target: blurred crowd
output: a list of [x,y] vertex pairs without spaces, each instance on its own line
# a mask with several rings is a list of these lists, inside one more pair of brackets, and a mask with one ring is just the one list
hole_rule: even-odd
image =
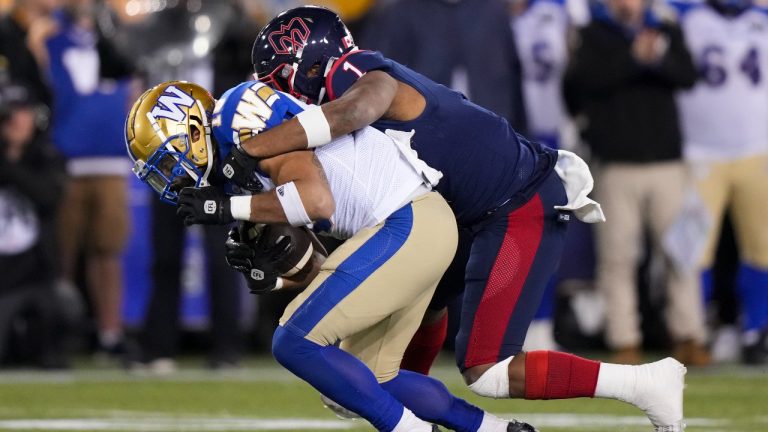
[[[768,5],[746,0],[341,0],[318,2],[340,12],[362,49],[373,49],[467,95],[469,99],[507,118],[516,129],[545,145],[574,151],[590,162],[596,181],[595,198],[603,205],[608,221],[591,229],[585,224],[572,223],[564,257],[529,331],[525,349],[607,349],[606,359],[619,363],[640,363],[645,350],[668,350],[687,365],[706,366],[714,362],[768,363],[768,229],[762,222],[768,198]],[[214,369],[237,367],[245,349],[265,344],[286,296],[250,297],[222,257],[226,227],[184,228],[171,207],[132,187],[122,128],[129,108],[144,88],[172,78],[197,82],[218,95],[251,75],[251,44],[261,25],[274,15],[301,2],[289,0],[0,0],[0,364],[66,368],[72,355],[85,352],[134,368],[161,373],[174,372],[185,326],[183,300],[188,294],[190,265],[195,267],[207,302],[207,365]],[[191,235],[205,259],[189,260]],[[127,304],[138,304],[139,320],[126,319]]]

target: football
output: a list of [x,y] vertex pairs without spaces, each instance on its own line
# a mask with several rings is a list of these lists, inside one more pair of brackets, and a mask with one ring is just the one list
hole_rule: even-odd
[[[281,261],[278,267],[281,276],[288,278],[297,274],[309,264],[315,251],[313,240],[314,234],[306,228],[279,224],[272,225],[252,225],[247,227],[248,233],[242,238],[247,238],[251,241],[256,241],[264,247],[269,248],[286,237],[290,239],[290,246],[286,255]],[[318,252],[323,253],[322,249]]]

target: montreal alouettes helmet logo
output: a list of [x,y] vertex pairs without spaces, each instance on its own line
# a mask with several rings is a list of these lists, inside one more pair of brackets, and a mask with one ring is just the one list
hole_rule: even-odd
[[281,54],[281,55],[299,52],[305,45],[309,36],[309,29],[303,19],[298,17],[294,17],[287,24],[281,25],[279,29],[272,32],[266,37],[276,54]]

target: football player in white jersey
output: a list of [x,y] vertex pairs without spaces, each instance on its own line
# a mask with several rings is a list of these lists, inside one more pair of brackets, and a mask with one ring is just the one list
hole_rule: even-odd
[[711,285],[711,274],[707,271],[711,266],[724,212],[729,210],[733,219],[742,262],[739,269],[737,287],[742,307],[743,341],[743,360],[748,363],[765,363],[768,359],[766,340],[768,336],[768,230],[764,222],[768,190],[768,12],[754,8],[751,0],[710,0],[700,4],[682,4],[681,26],[691,53],[700,70],[700,78],[696,86],[679,97],[685,155],[692,168],[704,206],[712,222],[703,263],[703,281],[705,289]]
[[589,20],[589,11],[586,2],[581,0],[514,0],[512,25],[515,35],[515,40],[522,65],[524,99],[529,129],[535,140],[554,148],[562,148],[562,134],[567,118],[561,91],[562,78],[568,62],[568,38],[570,29],[574,26],[584,26]]
[[[404,351],[420,323],[437,284],[455,254],[457,231],[454,215],[443,198],[431,190],[442,174],[423,163],[410,148],[410,134],[385,134],[369,127],[344,136],[317,150],[295,152],[263,160],[248,179],[238,179],[237,184],[246,185],[253,194],[227,195],[217,183],[235,175],[227,165],[217,166],[238,142],[295,116],[311,128],[315,111],[285,93],[276,92],[261,82],[245,82],[225,93],[213,109],[214,101],[206,89],[186,82],[167,82],[147,91],[133,107],[126,125],[127,150],[136,163],[134,171],[168,201],[177,203],[184,222],[226,224],[235,220],[303,226],[314,223],[317,229],[347,241],[329,256],[307,288],[287,306],[273,340],[273,354],[280,363],[334,401],[365,418],[381,431],[432,431],[431,421],[454,430],[473,432],[532,432],[536,429],[522,422],[501,420],[451,395],[442,383],[420,374],[398,370]],[[285,288],[273,271],[247,272],[246,277],[258,278],[264,291]],[[449,409],[439,412],[434,409],[434,397],[450,400]]]

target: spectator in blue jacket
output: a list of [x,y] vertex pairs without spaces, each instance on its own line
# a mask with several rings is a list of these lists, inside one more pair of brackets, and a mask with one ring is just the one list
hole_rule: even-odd
[[48,22],[40,27],[49,29],[48,33],[40,36],[45,42],[31,41],[33,45],[44,46],[37,59],[47,70],[54,97],[52,113],[52,136],[54,143],[65,158],[69,178],[63,201],[60,223],[60,238],[62,277],[66,283],[73,283],[77,258],[82,247],[86,262],[86,277],[96,316],[100,350],[110,354],[120,354],[123,347],[123,332],[121,319],[122,293],[122,271],[121,258],[129,229],[126,174],[130,173],[130,165],[125,155],[122,128],[130,101],[132,67],[100,33],[95,24],[95,0],[66,0],[64,9],[42,19]]

